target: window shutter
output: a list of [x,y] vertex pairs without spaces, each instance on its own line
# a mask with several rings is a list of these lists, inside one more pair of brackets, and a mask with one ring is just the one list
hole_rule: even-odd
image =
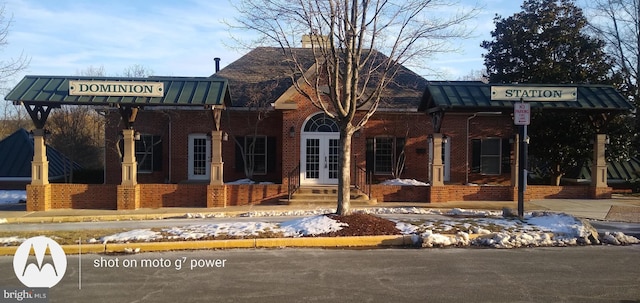
[[480,173],[481,171],[481,140],[479,139],[473,139],[471,140],[472,146],[472,153],[471,172],[474,173]]
[[[244,162],[242,150],[244,146],[245,142],[245,138],[243,137],[236,137],[237,143],[234,142],[235,150],[235,171],[238,172],[244,172]],[[242,149],[238,144],[239,142],[242,147]]]
[[502,143],[501,160],[502,167],[501,172],[504,173],[510,173],[511,171],[511,144],[509,139],[502,139]]
[[275,137],[267,137],[266,147],[267,157],[267,173],[272,172],[274,172],[276,168],[277,156],[277,138]]
[[366,141],[366,170],[369,172],[373,172],[374,168],[374,138],[367,138]]
[[153,150],[153,171],[162,171],[163,167],[163,144],[161,136],[153,136],[153,137],[152,141],[154,145]]

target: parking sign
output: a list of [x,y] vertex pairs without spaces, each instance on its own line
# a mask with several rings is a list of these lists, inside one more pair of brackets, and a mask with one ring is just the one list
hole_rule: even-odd
[[514,106],[514,124],[517,125],[529,125],[530,123],[530,104],[528,103],[521,102],[519,103],[515,103]]

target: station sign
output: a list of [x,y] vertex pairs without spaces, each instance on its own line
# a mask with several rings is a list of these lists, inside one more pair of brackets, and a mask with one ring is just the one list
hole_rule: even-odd
[[69,95],[86,96],[116,96],[147,97],[164,97],[164,82],[123,81],[105,81],[83,80],[69,80]]
[[565,101],[577,101],[577,87],[561,87],[539,86],[538,87],[532,86],[491,86],[491,100],[510,101],[533,101],[542,102]]

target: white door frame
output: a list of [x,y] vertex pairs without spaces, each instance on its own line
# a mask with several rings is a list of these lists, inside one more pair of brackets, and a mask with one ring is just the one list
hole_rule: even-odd
[[[188,134],[188,180],[210,180],[211,170],[211,138],[205,134]],[[202,146],[196,146],[196,139],[200,144],[204,142],[204,151],[202,150]]]
[[[308,185],[333,185],[338,184],[338,175],[339,140],[340,136],[339,133],[333,132],[328,133],[316,132],[301,133],[301,142],[300,157],[301,161],[300,166],[300,183]],[[308,140],[318,139],[318,155],[316,159],[318,167],[317,178],[315,177],[308,176],[307,171],[307,146]],[[330,142],[333,142],[333,146],[330,146]],[[332,174],[336,178],[330,178]],[[309,172],[310,176],[314,172]],[[313,163],[309,163],[309,165],[313,165]],[[333,154],[331,151],[333,148]]]

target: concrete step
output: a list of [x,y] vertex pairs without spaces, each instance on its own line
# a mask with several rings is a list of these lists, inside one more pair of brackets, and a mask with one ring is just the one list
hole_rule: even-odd
[[[281,204],[306,206],[311,205],[333,206],[337,204],[338,196],[338,190],[337,186],[303,186],[294,193],[291,200],[285,198],[280,200]],[[370,199],[367,195],[356,189],[351,189],[350,198],[351,196],[351,205],[372,205],[377,204],[377,199]]]

